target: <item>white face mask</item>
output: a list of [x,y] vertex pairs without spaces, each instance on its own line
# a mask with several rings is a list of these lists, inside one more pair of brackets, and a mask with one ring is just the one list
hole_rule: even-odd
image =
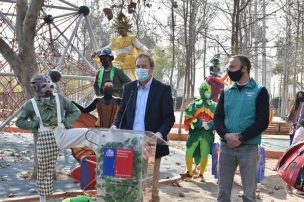
[[211,96],[211,93],[207,91],[205,93],[204,91],[204,95],[208,100]]
[[136,69],[136,77],[137,77],[139,81],[144,81],[148,78],[149,74],[149,69],[137,68]]

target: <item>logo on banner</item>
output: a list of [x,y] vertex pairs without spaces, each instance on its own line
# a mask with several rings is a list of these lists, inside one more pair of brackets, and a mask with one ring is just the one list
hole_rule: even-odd
[[104,156],[103,169],[103,175],[105,176],[109,176],[125,178],[131,178],[133,175],[133,165],[134,153],[133,149],[117,148],[113,148],[106,147],[103,151]]
[[114,157],[115,155],[115,151],[112,149],[110,148],[106,151],[105,156],[108,157]]

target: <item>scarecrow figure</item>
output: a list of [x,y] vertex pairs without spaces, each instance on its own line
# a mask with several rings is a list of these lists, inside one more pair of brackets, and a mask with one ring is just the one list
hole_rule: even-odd
[[188,139],[186,145],[186,160],[187,172],[180,174],[182,178],[192,178],[193,174],[192,165],[193,167],[193,159],[194,157],[195,164],[200,166],[199,178],[204,182],[204,172],[207,165],[208,155],[210,152],[211,147],[214,140],[214,136],[213,132],[214,128],[213,121],[216,104],[215,102],[211,100],[211,88],[209,84],[203,83],[199,88],[200,98],[194,100],[187,106],[185,110],[185,114],[184,127],[189,133]]

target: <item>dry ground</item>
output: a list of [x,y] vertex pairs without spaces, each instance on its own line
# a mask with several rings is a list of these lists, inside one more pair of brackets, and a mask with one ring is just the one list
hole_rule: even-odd
[[[218,189],[217,182],[211,174],[211,165],[209,160],[206,173],[206,182],[204,183],[200,182],[198,179],[194,179],[188,182],[182,181],[179,183],[180,187],[176,186],[168,185],[160,185],[160,193],[161,201],[167,202],[168,201],[196,202],[207,202],[216,201],[216,198]],[[295,193],[291,195],[286,193],[284,189],[285,185],[284,181],[280,178],[275,170],[275,167],[277,163],[277,159],[267,159],[266,162],[266,170],[265,168],[266,175],[265,179],[258,186],[257,197],[257,201],[274,202],[284,201],[293,202],[304,202],[304,196],[296,194]],[[237,202],[242,201],[241,197],[241,189],[240,176],[236,175],[235,180],[234,187],[232,193],[232,201]],[[172,142],[171,140],[170,144],[176,148],[184,150],[184,142]]]

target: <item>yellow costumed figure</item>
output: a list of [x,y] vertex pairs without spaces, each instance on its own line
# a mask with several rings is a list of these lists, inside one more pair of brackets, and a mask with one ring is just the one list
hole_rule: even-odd
[[195,161],[196,165],[200,164],[200,172],[199,177],[203,183],[204,181],[204,172],[207,165],[207,161],[214,138],[213,129],[214,131],[214,126],[213,121],[216,104],[215,102],[211,100],[211,88],[209,84],[203,83],[199,89],[200,94],[200,98],[195,100],[186,107],[185,111],[185,115],[184,126],[186,130],[189,130],[189,134],[186,145],[186,160],[187,172],[180,174],[182,178],[192,178],[192,172],[193,158]]
[[[120,20],[116,19],[113,25],[119,35],[118,37],[113,37],[111,43],[105,47],[104,46],[101,50],[105,48],[111,48],[114,53],[115,57],[113,63],[116,67],[121,68],[124,72],[131,80],[135,80],[136,79],[135,72],[136,67],[135,66],[135,58],[136,58],[138,54],[142,53],[151,54],[149,49],[141,43],[137,37],[138,36],[132,35],[128,35],[129,30],[130,32],[131,25],[126,17],[125,17]],[[94,53],[93,53],[92,57],[94,61],[99,62],[99,58],[94,59],[98,55],[98,51]]]

